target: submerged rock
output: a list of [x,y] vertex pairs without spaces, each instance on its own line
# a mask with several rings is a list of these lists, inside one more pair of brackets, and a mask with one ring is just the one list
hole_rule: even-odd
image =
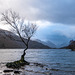
[[59,71],[59,69],[51,69],[49,70],[55,71]]
[[37,66],[39,66],[43,68],[45,66],[43,64],[37,63],[33,63]]
[[21,71],[14,71],[14,73],[20,74]]

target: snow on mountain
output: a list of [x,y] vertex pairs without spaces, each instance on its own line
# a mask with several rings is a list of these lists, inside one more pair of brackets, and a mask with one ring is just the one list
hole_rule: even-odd
[[52,48],[56,48],[56,45],[54,44],[50,41],[42,41],[38,39],[36,39],[36,41],[48,46]]

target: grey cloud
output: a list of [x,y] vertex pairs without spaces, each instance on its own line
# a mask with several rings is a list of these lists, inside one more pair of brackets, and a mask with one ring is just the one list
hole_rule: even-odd
[[39,16],[41,20],[42,19],[43,19],[53,22],[58,23],[71,24],[75,24],[75,0],[40,0],[42,1],[38,0],[39,1],[38,5],[40,3],[39,8],[38,6],[37,4],[37,9],[38,7],[40,11],[40,15],[39,13],[40,16]]
[[6,5],[10,8],[14,8],[12,9],[16,10],[22,14],[22,15],[27,17],[28,19],[33,20],[45,20],[56,23],[71,24],[75,24],[75,0],[5,0],[5,2],[2,0],[0,0],[1,1],[3,2],[3,6],[1,7],[7,8]]

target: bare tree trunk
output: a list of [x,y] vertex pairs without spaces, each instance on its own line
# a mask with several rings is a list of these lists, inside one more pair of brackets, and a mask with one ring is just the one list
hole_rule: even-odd
[[28,50],[28,45],[27,45],[23,52],[23,54],[21,56],[21,61],[25,61],[24,56],[25,58],[26,52],[27,48]]
[[[35,32],[37,28],[37,26],[35,24],[31,23],[26,24],[24,19],[21,19],[19,15],[20,14],[18,14],[15,12],[11,10],[6,10],[3,14],[2,12],[2,16],[1,21],[3,21],[7,24],[8,24],[13,27],[19,36],[21,40],[24,44],[26,48],[25,49],[23,52],[23,53],[20,60],[18,61],[16,61],[12,63],[7,63],[7,66],[13,68],[13,67],[16,68],[18,67],[18,69],[20,65],[20,67],[27,64],[28,66],[29,64],[29,62],[25,61],[24,58],[26,54],[26,50],[28,49],[28,44],[30,40],[30,39],[33,35]],[[22,36],[21,33],[25,34]],[[24,37],[23,38],[23,36],[24,36]],[[26,40],[25,41],[25,39],[26,39]],[[13,64],[14,64],[14,65],[13,66]],[[16,66],[15,67],[15,65],[16,65]]]

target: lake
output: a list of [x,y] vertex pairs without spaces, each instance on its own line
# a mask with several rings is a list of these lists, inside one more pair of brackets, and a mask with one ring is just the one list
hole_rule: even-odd
[[[47,71],[49,71],[53,74],[51,75],[75,75],[75,51],[71,51],[70,49],[28,49],[26,52],[26,58],[25,59],[30,62],[32,63],[36,62],[34,63],[40,63],[46,65],[46,66],[49,70]],[[0,49],[0,63],[12,62],[13,61],[19,60],[23,52],[23,49]]]

